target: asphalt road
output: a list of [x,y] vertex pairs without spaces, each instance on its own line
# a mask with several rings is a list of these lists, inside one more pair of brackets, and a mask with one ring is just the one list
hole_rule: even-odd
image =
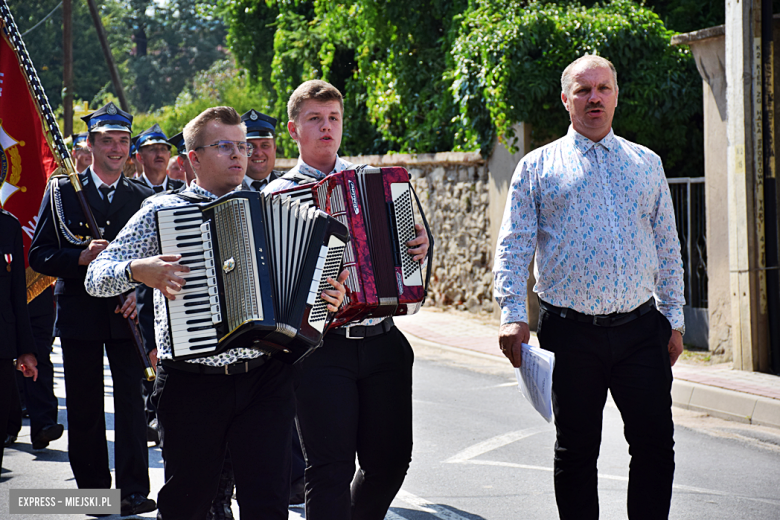
[[[413,340],[416,352],[414,394],[415,424],[415,445],[412,465],[403,487],[386,518],[390,520],[476,520],[557,519],[552,481],[553,427],[544,421],[519,394],[511,367],[500,360],[438,349]],[[675,409],[677,467],[671,519],[780,519],[780,431],[718,420]],[[4,469],[0,479],[0,518],[8,517],[8,489],[76,488],[67,461],[67,444],[63,437],[43,452],[31,451],[28,427],[23,428],[19,443],[5,451]],[[610,403],[605,411],[604,436],[599,464],[599,483],[602,519],[626,519],[625,504],[629,458],[618,410]],[[162,459],[158,448],[150,448],[150,474],[154,498],[163,481]],[[56,393],[60,398],[60,418],[64,422],[64,390],[61,375],[61,360],[56,355],[52,357],[58,372]],[[110,376],[106,367],[107,423],[113,423]],[[13,515],[13,520],[40,519],[41,515]],[[290,519],[303,518],[301,510],[291,510]],[[92,518],[75,515],[46,516],[46,518]],[[155,518],[152,513],[137,518]]]

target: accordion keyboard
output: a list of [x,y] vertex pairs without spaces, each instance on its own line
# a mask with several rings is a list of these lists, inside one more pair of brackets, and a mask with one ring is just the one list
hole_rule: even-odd
[[190,273],[179,273],[186,283],[173,301],[167,300],[173,348],[179,355],[198,353],[206,354],[217,349],[217,332],[214,326],[222,321],[214,261],[212,240],[208,228],[199,209],[184,207],[158,211],[158,218],[162,254],[180,254],[182,258],[179,263],[190,268]]

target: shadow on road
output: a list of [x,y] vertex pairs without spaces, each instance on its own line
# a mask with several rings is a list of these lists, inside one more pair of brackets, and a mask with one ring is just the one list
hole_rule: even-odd
[[404,508],[392,507],[389,511],[397,516],[388,515],[385,520],[389,520],[393,518],[400,517],[405,520],[440,520],[444,519],[451,520],[487,520],[479,515],[475,515],[447,505],[441,504],[431,504],[429,508],[440,511],[431,513],[429,512]]

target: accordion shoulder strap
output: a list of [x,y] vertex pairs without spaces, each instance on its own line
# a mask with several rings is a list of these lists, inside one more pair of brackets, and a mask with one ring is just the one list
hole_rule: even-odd
[[424,304],[427,297],[433,261],[434,243],[434,238],[432,234],[418,197],[414,188],[410,182],[410,187],[413,194],[428,237],[429,241],[429,248],[427,254],[428,258],[425,282],[425,287],[422,304]]
[[210,202],[212,199],[200,195],[180,193],[174,193],[182,199],[191,203],[197,203]]
[[304,174],[296,171],[297,172],[287,172],[279,178],[286,180],[292,181],[299,185],[311,184],[318,181],[316,177]]
[[[309,175],[303,173],[299,171],[289,171],[279,178],[286,180],[292,181],[299,185],[304,185],[314,183],[323,180],[316,177]],[[361,164],[359,165],[355,165],[348,169],[353,169],[358,173],[369,166],[365,164]]]

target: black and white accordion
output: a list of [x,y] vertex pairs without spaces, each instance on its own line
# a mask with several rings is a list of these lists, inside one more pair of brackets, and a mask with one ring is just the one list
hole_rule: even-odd
[[191,272],[180,274],[187,281],[174,300],[166,299],[173,359],[178,360],[210,356],[235,347],[255,348],[288,363],[295,363],[319,345],[332,317],[320,295],[329,285],[326,278],[336,279],[341,269],[344,248],[349,239],[347,227],[312,206],[246,191],[232,193],[208,203],[195,203],[158,210],[156,215],[161,253],[183,255],[178,264],[189,266]]

